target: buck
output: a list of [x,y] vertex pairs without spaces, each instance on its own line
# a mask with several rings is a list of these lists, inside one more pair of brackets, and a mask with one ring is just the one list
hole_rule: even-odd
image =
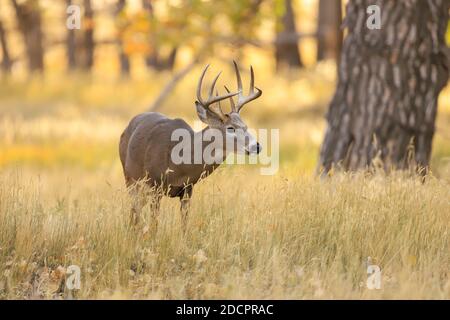
[[[120,139],[119,152],[126,183],[133,198],[133,203],[131,211],[131,224],[138,224],[141,218],[141,210],[150,199],[153,224],[157,226],[160,201],[162,196],[179,197],[181,202],[181,213],[183,230],[185,229],[193,187],[197,182],[211,174],[226,158],[228,154],[232,152],[249,154],[258,154],[261,150],[260,144],[256,140],[247,130],[247,126],[241,117],[240,112],[244,105],[261,96],[262,91],[254,86],[254,71],[250,66],[250,84],[249,95],[243,95],[242,81],[237,63],[233,62],[237,80],[237,92],[231,93],[225,85],[226,94],[219,96],[217,90],[214,96],[214,89],[221,72],[215,77],[209,90],[209,96],[206,101],[202,97],[202,84],[209,65],[205,67],[199,79],[196,92],[197,98],[195,104],[198,117],[207,125],[202,131],[196,132],[182,119],[170,119],[160,113],[150,112],[139,114],[132,119],[122,134]],[[211,164],[203,159],[199,163],[182,163],[175,164],[171,156],[173,149],[179,142],[172,139],[173,131],[180,130],[186,130],[191,137],[186,143],[190,144],[194,141],[201,141],[200,147],[202,152],[208,146],[213,149],[213,153],[220,158]],[[208,144],[202,138],[213,130],[221,133],[222,141],[216,139]],[[231,113],[224,113],[219,102],[228,98],[231,106]],[[195,158],[195,145],[191,150],[191,159]],[[227,148],[231,140],[233,148]],[[236,103],[232,99],[237,97]]]

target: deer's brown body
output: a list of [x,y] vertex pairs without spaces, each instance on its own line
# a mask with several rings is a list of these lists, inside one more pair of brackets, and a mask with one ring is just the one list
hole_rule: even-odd
[[[151,112],[139,114],[132,119],[120,138],[119,152],[126,182],[134,199],[132,210],[132,223],[136,224],[139,220],[141,209],[150,198],[152,207],[152,215],[155,225],[159,208],[159,203],[162,195],[180,198],[183,223],[183,227],[185,227],[190,198],[194,184],[211,173],[217,168],[230,152],[245,152],[249,154],[256,154],[260,152],[260,146],[256,141],[247,131],[247,127],[240,117],[239,112],[243,105],[261,96],[261,90],[254,88],[254,78],[253,69],[251,69],[250,96],[242,96],[242,83],[236,63],[234,63],[238,84],[238,93],[229,93],[222,96],[212,95],[218,75],[214,80],[209,92],[209,99],[204,101],[201,96],[201,87],[208,65],[204,70],[198,83],[196,106],[198,117],[209,126],[197,133],[182,119],[170,119],[159,113]],[[200,146],[202,150],[212,142],[205,142],[201,137],[211,129],[217,130],[221,133],[222,141],[214,141],[213,148],[221,148],[218,159],[214,163],[206,162],[202,158],[200,162],[175,164],[171,156],[173,148],[180,142],[172,139],[172,133],[178,129],[185,130],[191,138],[185,143],[191,143],[191,159],[194,159],[194,141],[201,141]],[[220,101],[229,98],[233,112],[224,115],[220,107]],[[239,142],[242,147],[231,150],[226,150],[226,142],[230,139]],[[231,97],[238,95],[238,99],[236,105]],[[142,192],[143,187],[147,190]]]
[[221,164],[217,164],[211,165],[202,163],[200,164],[174,164],[171,159],[171,150],[179,141],[171,141],[172,132],[177,129],[183,128],[190,132],[192,136],[191,141],[195,141],[195,134],[201,134],[210,128],[208,127],[201,132],[195,133],[191,127],[182,119],[170,119],[159,113],[148,112],[140,114],[133,118],[121,136],[119,150],[124,173],[127,186],[130,187],[138,181],[144,179],[148,185],[171,197],[178,197],[183,198],[186,192],[190,192],[191,188],[200,178],[209,174]]

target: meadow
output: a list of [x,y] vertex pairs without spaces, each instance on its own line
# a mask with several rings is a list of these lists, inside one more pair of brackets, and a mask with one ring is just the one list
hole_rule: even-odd
[[[78,298],[198,299],[311,299],[339,298],[346,299],[450,299],[450,86],[441,94],[430,176],[424,182],[408,173],[397,172],[387,175],[381,171],[336,174],[323,181],[314,174],[325,125],[324,114],[334,89],[334,63],[323,63],[288,78],[257,72],[257,84],[265,91],[261,99],[246,108],[242,115],[255,128],[280,128],[280,169],[275,176],[261,176],[257,166],[224,166],[195,187],[187,233],[182,234],[178,199],[163,199],[157,234],[151,234],[145,226],[133,231],[128,225],[131,201],[125,188],[118,153],[118,139],[130,118],[146,109],[163,84],[171,78],[168,74],[151,74],[129,81],[122,81],[97,74],[90,77],[79,75],[64,77],[50,74],[32,79],[3,79],[0,86],[0,299],[59,299],[67,297],[68,293],[64,286],[65,271],[70,264],[81,267],[81,289],[74,293]],[[160,110],[173,117],[182,117],[197,127],[193,101],[199,66],[179,86]],[[366,288],[368,262],[381,266],[382,284],[380,291]],[[230,67],[217,61],[213,67],[224,70],[223,84],[233,81]],[[144,215],[150,215],[149,207],[144,207]]]

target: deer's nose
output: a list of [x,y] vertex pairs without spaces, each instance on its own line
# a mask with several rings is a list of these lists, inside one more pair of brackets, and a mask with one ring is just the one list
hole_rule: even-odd
[[253,155],[258,154],[260,153],[262,149],[261,145],[257,142],[251,145],[246,148],[245,147],[245,152],[249,155]]

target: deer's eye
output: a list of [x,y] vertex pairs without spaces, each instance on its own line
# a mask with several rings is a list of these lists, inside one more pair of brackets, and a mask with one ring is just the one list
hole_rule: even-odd
[[230,133],[234,133],[235,132],[235,128],[231,126],[230,126],[226,128],[227,132]]

